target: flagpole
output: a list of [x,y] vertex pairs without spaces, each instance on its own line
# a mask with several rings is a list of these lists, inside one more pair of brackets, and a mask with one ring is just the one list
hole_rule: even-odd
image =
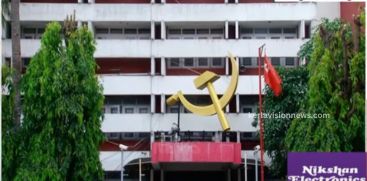
[[259,84],[259,116],[260,134],[260,153],[261,177],[261,181],[264,181],[264,134],[263,122],[262,107],[262,95],[261,90],[262,92],[261,74],[261,65],[262,67],[261,60],[262,56],[263,48],[265,45],[264,43],[260,48],[259,46],[258,52],[259,56],[258,57],[258,66]]

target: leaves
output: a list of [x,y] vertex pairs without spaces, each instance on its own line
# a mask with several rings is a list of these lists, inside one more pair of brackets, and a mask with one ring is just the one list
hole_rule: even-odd
[[[324,20],[308,43],[312,45],[309,65],[308,63],[309,77],[307,99],[302,109],[307,113],[316,114],[321,113],[331,115],[327,118],[297,119],[293,120],[286,137],[286,146],[291,151],[363,151],[364,143],[364,81],[365,49],[360,48],[358,52],[354,52],[353,48],[352,32],[350,26],[337,20],[332,21]],[[364,35],[360,35],[359,41],[364,43]]]
[[103,172],[99,158],[99,146],[104,137],[100,128],[101,124],[103,96],[101,87],[95,75],[96,64],[93,56],[95,49],[95,43],[91,33],[84,27],[70,31],[67,40],[63,41],[62,26],[57,23],[51,23],[47,27],[41,41],[41,48],[32,59],[22,80],[22,90],[24,94],[23,110],[24,116],[21,149],[25,151],[20,156],[22,161],[16,175],[15,180],[103,180]]
[[[275,113],[287,113],[291,114],[293,113],[297,113],[301,107],[304,101],[307,90],[308,72],[306,68],[302,67],[289,69],[285,68],[280,68],[277,70],[282,80],[282,85],[283,91],[280,97],[275,97],[271,89],[267,86],[265,89],[266,94],[265,94],[263,103],[264,107],[264,113],[270,114]],[[279,177],[284,177],[286,174],[286,161],[287,152],[284,141],[286,134],[291,122],[291,118],[271,117],[273,118],[264,118],[264,132],[265,146],[268,154],[272,159],[271,169],[271,173]]]

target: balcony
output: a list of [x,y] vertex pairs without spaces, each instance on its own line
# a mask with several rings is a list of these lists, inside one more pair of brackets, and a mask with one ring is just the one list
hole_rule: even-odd
[[[75,9],[77,20],[84,21],[166,21],[256,21],[290,21],[311,20],[317,17],[317,6],[313,3],[254,3],[232,4],[226,4],[222,3],[218,4],[157,4],[95,4],[77,4],[67,3],[57,4],[35,3],[22,3],[20,7],[20,17],[21,21],[63,21],[68,14],[72,14]],[[262,13],[257,12],[261,10]]]
[[[102,124],[102,132],[139,132],[162,131],[171,131],[173,124],[177,122],[177,114],[172,113],[162,114],[105,114],[103,123]],[[189,113],[181,113],[181,123],[180,127],[181,131],[221,131],[221,127],[217,117],[215,116],[200,116]],[[257,129],[250,124],[253,122],[252,114],[248,113],[244,113],[236,114],[229,113],[227,116],[229,123],[231,127],[231,131],[252,132],[258,131]]]
[[[158,57],[223,57],[227,55],[229,50],[235,55],[241,57],[257,57],[257,51],[258,47],[265,43],[267,47],[267,55],[271,57],[297,57],[297,53],[300,47],[305,41],[301,39],[254,39],[246,40],[242,39],[238,40],[227,40],[223,39],[219,40],[121,40],[114,39],[110,40],[96,40],[97,44],[97,49],[95,53],[95,58],[106,58],[129,57],[133,58]],[[21,53],[23,57],[32,57],[40,47],[40,39],[21,39]],[[11,39],[7,39],[3,41],[3,51],[6,58],[11,56]]]
[[[150,94],[158,95],[170,95],[175,93],[179,90],[182,90],[184,94],[193,95],[199,95],[208,94],[207,90],[199,90],[194,87],[193,80],[198,76],[185,76],[183,79],[183,76],[135,76],[105,75],[100,77],[100,81],[104,89],[104,95],[152,95]],[[258,76],[240,76],[236,93],[244,95],[251,95],[258,94]],[[216,81],[214,85],[218,94],[223,94],[228,86],[230,81],[231,77],[227,76],[221,76],[221,78]]]
[[[121,169],[121,156],[120,151],[101,151],[99,155],[102,165],[104,171],[120,171]],[[124,155],[125,164],[129,164],[132,161],[141,158],[149,158],[150,156],[150,152],[148,151],[127,151]],[[241,158],[247,158],[247,162],[249,166],[254,164],[254,151],[250,150],[242,150],[241,153]],[[270,159],[267,154],[264,155],[265,165],[269,165],[271,160]]]

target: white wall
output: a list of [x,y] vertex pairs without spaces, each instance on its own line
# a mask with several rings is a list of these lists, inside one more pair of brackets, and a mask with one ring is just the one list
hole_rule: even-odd
[[[200,90],[195,88],[193,81],[197,76],[133,76],[111,75],[100,75],[100,81],[104,89],[104,95],[151,95],[149,94],[162,95],[160,94],[168,95],[176,93],[180,90],[185,94],[203,94],[207,95],[209,91],[205,90]],[[254,95],[258,94],[258,76],[240,76],[236,93],[243,95]],[[218,94],[223,94],[226,90],[230,83],[231,76],[221,76],[214,84],[215,89]],[[262,84],[264,85],[264,81]]]
[[37,3],[21,3],[20,10],[20,17],[21,21],[31,21],[35,20],[44,21],[63,21],[68,14],[72,14],[75,9],[76,13],[76,19],[83,21],[148,21],[152,20],[157,21],[231,21],[254,21],[299,20],[309,20],[316,17],[316,8],[315,3],[261,3],[257,4],[253,3],[245,4],[163,4],[101,4],[71,4]]
[[[104,120],[102,123],[102,132],[140,132],[163,131],[171,131],[171,128],[174,126],[173,123],[177,123],[177,114],[171,113],[162,114],[160,113],[153,114],[105,114]],[[222,129],[216,115],[212,116],[200,116],[189,113],[183,113],[179,115],[181,120],[180,125],[181,131],[221,131]],[[238,114],[234,113],[228,113],[227,118],[231,127],[231,131],[254,132],[258,129],[254,127],[250,124],[253,122],[253,114],[245,113]]]
[[340,2],[318,2],[316,7],[317,15],[316,13],[316,17],[313,22],[312,20],[311,27],[314,27],[321,23],[321,19],[323,18],[327,18],[331,20],[335,19],[336,18],[340,18]]
[[[266,43],[267,56],[284,57],[296,57],[300,46],[305,42],[305,40],[297,39],[282,39],[276,40],[266,39],[256,40],[258,39],[244,40],[166,40],[116,40],[96,40],[97,43],[96,48],[95,57],[143,57],[147,58],[152,56],[157,57],[223,57],[227,56],[229,51],[236,56],[243,57],[258,57],[257,48]],[[21,39],[21,53],[23,57],[28,57],[33,56],[40,47],[40,40],[34,39]],[[3,41],[3,47],[4,55],[8,57],[11,56],[11,39],[7,39]]]
[[[102,164],[102,167],[104,171],[117,171],[121,170],[121,152],[119,151],[100,151],[99,156],[100,160]],[[124,154],[124,163],[125,165],[132,161],[132,160],[140,158],[145,158],[150,157],[150,152],[148,151],[125,151]]]

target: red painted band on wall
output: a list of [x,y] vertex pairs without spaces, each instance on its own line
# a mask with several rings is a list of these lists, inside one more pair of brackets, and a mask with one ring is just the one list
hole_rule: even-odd
[[152,164],[165,163],[185,162],[208,163],[226,163],[241,164],[241,144],[232,142],[153,142],[152,147],[151,154]]

